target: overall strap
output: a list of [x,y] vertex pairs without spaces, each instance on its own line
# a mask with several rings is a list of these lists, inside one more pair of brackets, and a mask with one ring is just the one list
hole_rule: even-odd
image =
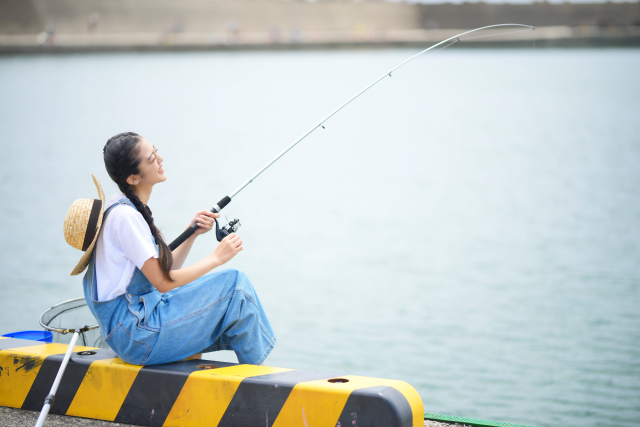
[[[119,301],[124,299],[124,295],[108,301],[98,301],[97,288],[96,265],[95,266],[97,245],[95,245],[92,252],[87,270],[83,279],[83,288],[86,302],[90,310],[99,323],[102,335],[106,337],[108,332],[113,329],[112,321],[115,317],[114,314],[118,309]],[[136,208],[127,200],[122,199],[107,208],[103,215],[103,226],[107,217],[115,206],[122,204],[126,204]],[[100,231],[102,234],[103,228]]]
[[114,207],[117,203],[118,204],[128,205],[137,210],[137,209],[133,203],[127,198],[123,198],[123,199],[118,200],[118,202],[113,205]]
[[113,204],[104,212],[103,217],[103,224],[107,216],[111,211],[113,208],[119,205],[128,205],[137,210],[137,209],[130,200],[126,199],[121,199],[117,201],[117,202]]
[[[153,286],[146,278],[142,272],[136,267],[130,282],[126,289],[126,294],[142,295],[156,290]],[[122,198],[109,207],[105,212],[103,216],[103,224],[105,219],[113,208],[119,205],[127,205],[139,212],[133,203],[128,198]],[[95,287],[92,288],[91,293],[94,299],[97,300],[97,293]],[[155,241],[155,237],[151,236],[153,243],[159,253],[159,248]],[[92,262],[95,262],[95,250],[92,258]],[[95,269],[93,279],[95,280]]]
[[[97,245],[95,245],[92,252],[87,272],[83,281],[85,284],[85,296],[87,300],[98,301],[97,293],[97,289],[94,285],[96,281],[95,261]],[[107,216],[109,215],[113,208],[121,204],[128,205],[135,209],[135,206],[127,199],[120,199],[119,201],[111,205],[104,213],[102,222],[104,226]],[[101,228],[100,233],[102,233],[103,228]],[[92,298],[88,298],[89,295]]]

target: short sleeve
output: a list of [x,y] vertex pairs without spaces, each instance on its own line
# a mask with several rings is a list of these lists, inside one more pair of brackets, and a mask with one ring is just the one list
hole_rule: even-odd
[[137,268],[141,269],[144,263],[151,258],[158,258],[158,253],[152,239],[150,228],[142,216],[138,211],[127,206],[117,206],[111,214],[114,217],[111,225],[115,239],[124,254]]

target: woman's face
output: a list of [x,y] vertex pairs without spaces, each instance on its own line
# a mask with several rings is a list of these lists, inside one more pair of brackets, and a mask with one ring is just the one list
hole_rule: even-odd
[[[156,148],[144,138],[141,137],[138,143],[139,149],[140,162],[139,167],[140,173],[136,175],[131,175],[127,181],[132,185],[137,185],[143,187],[151,187],[157,183],[166,181],[167,177],[162,165],[163,158],[158,152]],[[129,182],[131,180],[134,182]]]

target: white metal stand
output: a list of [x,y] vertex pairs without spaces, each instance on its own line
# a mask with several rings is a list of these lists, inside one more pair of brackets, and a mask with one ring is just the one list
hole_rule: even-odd
[[80,333],[79,330],[75,330],[72,338],[59,370],[52,386],[50,393],[46,398],[44,407],[42,409],[36,424],[36,427],[42,427],[50,409],[54,399],[59,385],[61,381],[63,375]]

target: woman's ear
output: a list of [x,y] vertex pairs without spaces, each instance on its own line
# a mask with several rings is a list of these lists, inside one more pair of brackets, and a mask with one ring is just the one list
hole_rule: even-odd
[[139,175],[135,175],[131,174],[126,180],[126,182],[130,185],[136,185],[138,184],[140,180],[140,176]]

